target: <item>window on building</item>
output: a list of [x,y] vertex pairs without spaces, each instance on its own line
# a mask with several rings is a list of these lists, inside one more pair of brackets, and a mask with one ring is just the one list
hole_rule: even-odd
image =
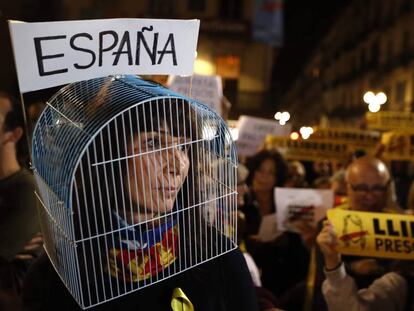
[[221,0],[220,3],[220,16],[222,19],[229,20],[238,20],[242,18],[242,16],[243,0]]
[[240,71],[241,63],[240,57],[236,55],[222,55],[216,57],[216,61],[217,75],[219,75],[223,77],[223,78],[234,79],[238,79],[240,75]]
[[206,0],[188,0],[188,10],[196,12],[201,12],[205,11],[206,7]]
[[395,99],[397,107],[395,107],[399,110],[403,110],[404,109],[404,105],[406,89],[406,81],[398,81],[396,85],[396,92]]
[[366,64],[366,59],[365,50],[363,47],[360,52],[360,68],[364,68]]
[[402,34],[402,52],[408,52],[410,48],[410,31],[408,30],[404,30]]
[[378,41],[374,41],[371,46],[371,63],[375,66],[377,66],[379,62],[379,52],[380,54],[379,47],[379,43]]
[[173,0],[152,0],[150,1],[149,2],[149,11],[151,15],[151,16],[158,17],[165,17],[170,16],[168,17],[174,16],[174,12],[175,4]]
[[390,62],[393,56],[393,43],[391,39],[387,44],[386,51],[386,56],[387,62]]

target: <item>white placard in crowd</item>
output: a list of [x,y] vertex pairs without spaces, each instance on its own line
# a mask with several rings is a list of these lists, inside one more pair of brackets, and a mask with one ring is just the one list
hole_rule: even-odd
[[214,110],[221,115],[222,110],[221,107],[221,103],[223,95],[222,86],[222,80],[220,76],[214,75],[210,76],[204,75],[198,75],[196,74],[190,77],[176,76],[170,76],[167,83],[168,88],[174,91],[183,95],[197,100],[205,104]]
[[277,217],[276,213],[274,213],[267,215],[262,217],[262,218],[259,229],[258,236],[261,242],[269,242],[274,240],[281,233],[278,229],[277,224]]
[[334,201],[334,195],[332,190],[293,188],[275,188],[274,193],[274,198],[277,209],[277,225],[280,230],[295,230],[295,222],[302,221],[307,222],[311,225],[316,225],[317,222],[325,217],[328,209],[333,207]]
[[265,139],[267,135],[284,136],[288,136],[291,131],[291,125],[287,124],[282,126],[277,121],[249,116],[241,116],[238,121],[238,130],[239,128],[237,144],[239,154],[245,156],[251,156],[255,154],[263,145]]
[[23,93],[83,80],[118,74],[166,74],[191,75],[196,54],[199,26],[199,20],[115,19],[29,23],[13,21],[9,23],[18,76],[20,91]]

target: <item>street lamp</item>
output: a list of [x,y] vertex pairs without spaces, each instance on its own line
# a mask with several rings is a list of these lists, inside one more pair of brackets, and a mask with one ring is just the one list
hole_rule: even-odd
[[288,120],[290,119],[290,115],[289,113],[285,111],[286,112],[276,112],[274,116],[275,119],[278,120],[280,125],[285,125]]
[[384,92],[380,92],[376,94],[375,94],[371,91],[369,91],[364,94],[363,98],[364,102],[368,104],[368,107],[369,111],[374,113],[379,111],[381,106],[381,105],[385,104],[387,100],[387,96]]
[[299,131],[302,137],[302,139],[306,140],[307,139],[309,138],[311,134],[313,134],[314,131],[312,127],[308,127],[304,126],[302,127],[301,127]]

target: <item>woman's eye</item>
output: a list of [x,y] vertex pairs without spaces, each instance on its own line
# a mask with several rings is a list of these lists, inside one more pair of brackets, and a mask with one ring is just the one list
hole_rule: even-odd
[[179,151],[186,152],[187,150],[187,145],[183,144],[181,144],[177,146],[177,148]]
[[147,140],[146,143],[148,147],[158,147],[159,145],[159,139],[157,138],[151,138]]

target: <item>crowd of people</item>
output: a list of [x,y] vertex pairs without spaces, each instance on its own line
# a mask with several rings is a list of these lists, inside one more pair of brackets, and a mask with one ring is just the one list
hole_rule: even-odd
[[[279,212],[274,197],[274,187],[332,189],[335,198],[333,208],[382,213],[412,214],[413,208],[414,187],[411,183],[413,177],[394,163],[386,163],[379,158],[358,153],[350,162],[338,167],[325,161],[315,162],[288,161],[276,150],[262,150],[237,167],[238,243],[245,259],[237,254],[227,255],[207,267],[211,274],[201,281],[197,275],[179,277],[192,294],[190,281],[200,289],[194,291],[201,304],[205,301],[224,305],[231,302],[230,308],[268,310],[412,310],[414,266],[412,261],[407,261],[341,255],[337,250],[338,235],[333,224],[325,218],[315,225],[303,222],[292,230],[281,231],[271,240],[262,241],[259,233],[263,218]],[[73,298],[64,294],[65,289],[43,253],[42,242],[36,208],[35,184],[33,176],[27,168],[27,160],[20,161],[22,153],[20,145],[25,143],[24,125],[20,102],[5,93],[0,93],[0,209],[3,215],[0,221],[0,310],[42,310],[48,300],[52,300],[56,306]],[[226,278],[213,274],[220,270],[214,263],[219,263],[227,270],[240,275],[234,276],[226,272]],[[183,175],[182,185],[188,173],[188,162],[179,174]],[[213,282],[225,289],[218,294],[209,282]],[[203,291],[210,294],[211,299],[201,298]],[[152,298],[157,299],[158,292],[148,291]],[[190,161],[185,154],[181,160]],[[227,310],[222,306],[213,310]],[[41,306],[35,304],[44,298]],[[129,298],[126,308],[132,305]],[[51,279],[49,284],[44,283],[47,278]],[[141,294],[137,299],[144,299]]]

